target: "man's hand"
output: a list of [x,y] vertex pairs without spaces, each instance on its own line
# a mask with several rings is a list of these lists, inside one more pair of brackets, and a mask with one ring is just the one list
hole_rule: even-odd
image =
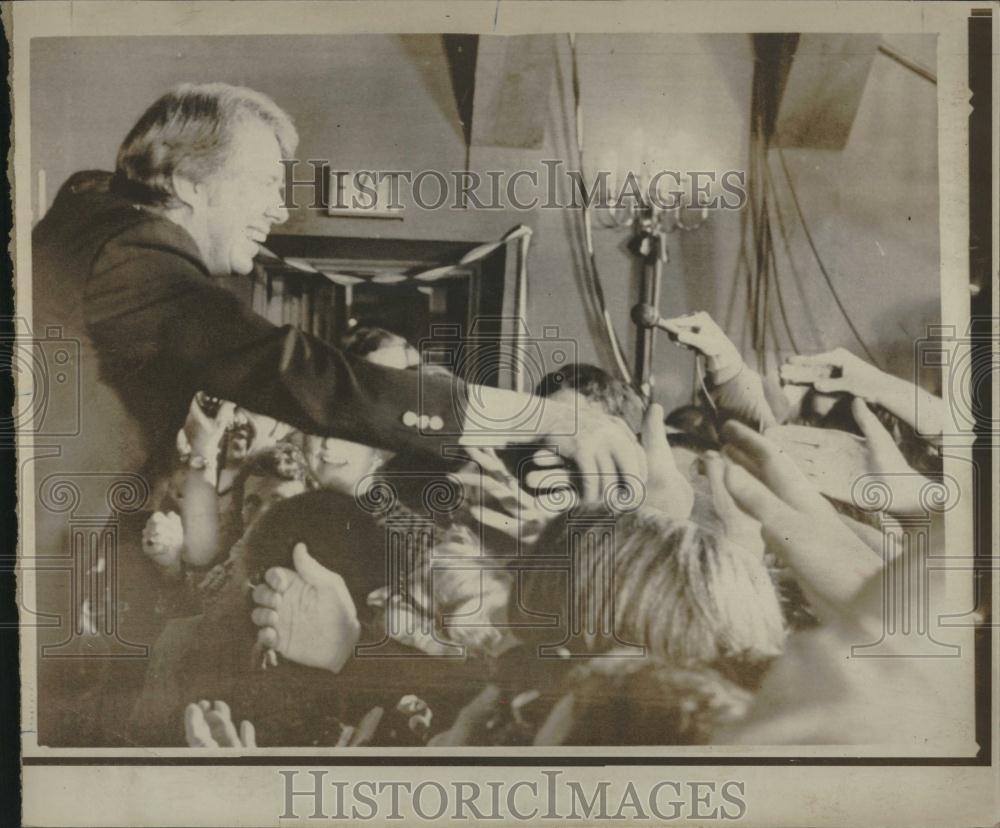
[[647,474],[647,463],[644,451],[623,420],[580,407],[546,401],[543,428],[546,436],[543,441],[550,444],[560,455],[573,463],[579,479],[584,502],[600,502],[611,485],[620,484],[633,488],[646,482]]
[[252,611],[252,620],[259,628],[258,645],[299,664],[339,672],[351,655],[360,635],[360,626],[355,605],[341,576],[325,568],[310,556],[305,545],[298,543],[293,550],[294,571],[275,566],[265,573],[265,582],[254,588],[253,598],[258,607]]
[[676,337],[677,342],[701,353],[706,359],[706,368],[713,381],[718,382],[724,381],[737,373],[743,362],[741,353],[707,312],[701,311],[695,313],[664,320],[667,330]]
[[882,567],[879,558],[841,522],[836,512],[790,458],[765,437],[735,421],[729,421],[723,428],[724,454],[735,463],[726,470],[725,482],[737,505],[762,525],[765,544],[792,568],[821,619],[839,618],[842,607],[849,605],[866,583]]
[[[644,455],[646,475],[646,504],[676,519],[688,519],[694,503],[694,494],[690,483],[677,467],[667,439],[663,421],[665,416],[661,405],[653,403],[647,407],[642,424],[641,448]],[[569,485],[570,480],[560,468],[564,464],[560,457],[550,452],[542,451],[536,453],[534,460],[539,469],[528,474],[526,480],[527,485],[545,485],[552,488]],[[639,481],[639,477],[634,477],[628,482],[635,486]]]
[[828,352],[811,355],[792,355],[780,369],[781,380],[787,383],[812,385],[818,392],[829,394],[839,392],[846,392],[872,402],[878,402],[885,389],[887,378],[886,374],[843,348],[838,348]]
[[[590,406],[534,399],[522,393],[475,385],[469,395],[460,443],[464,446],[494,447],[530,444],[546,444],[557,454],[556,463],[567,462],[580,482],[583,501],[599,502],[613,485],[620,484],[634,488],[646,481],[646,458],[641,446],[622,419],[594,411]],[[525,428],[526,412],[537,412],[537,421],[530,430]]]

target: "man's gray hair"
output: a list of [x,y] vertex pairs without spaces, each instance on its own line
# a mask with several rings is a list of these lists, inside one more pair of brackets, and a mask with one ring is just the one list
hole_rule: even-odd
[[180,174],[193,181],[202,181],[223,165],[230,150],[235,128],[248,119],[257,119],[272,128],[283,155],[290,156],[298,144],[298,135],[291,118],[266,95],[250,89],[222,83],[181,84],[165,94],[150,106],[131,130],[120,147],[116,163],[115,186],[140,200],[159,205],[172,205],[176,200],[172,179],[174,174]]

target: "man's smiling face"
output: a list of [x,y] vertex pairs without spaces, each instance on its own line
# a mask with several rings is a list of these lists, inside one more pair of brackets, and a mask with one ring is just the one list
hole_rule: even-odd
[[208,269],[213,275],[248,274],[253,270],[253,261],[273,225],[283,223],[289,215],[283,205],[283,180],[282,153],[273,130],[257,119],[247,118],[237,125],[228,157],[222,167],[202,183],[197,203],[193,205],[192,230]]

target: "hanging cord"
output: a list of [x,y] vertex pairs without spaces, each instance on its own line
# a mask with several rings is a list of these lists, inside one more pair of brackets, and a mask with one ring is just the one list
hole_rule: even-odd
[[[627,362],[621,342],[616,331],[608,309],[594,250],[591,211],[588,198],[583,197],[582,216],[586,252],[587,272],[601,316],[605,333],[619,372],[623,380],[635,388],[635,383]],[[577,155],[581,177],[584,169],[583,116],[581,101],[580,86],[575,34],[568,33],[571,57]]]
[[751,166],[749,186],[752,207],[753,269],[750,275],[751,287],[748,308],[751,318],[752,346],[756,355],[756,365],[758,373],[763,374],[765,369],[766,332],[767,309],[766,300],[766,287],[768,258],[766,254],[766,230],[767,196],[766,189],[760,186],[763,148],[761,117],[760,113],[754,113],[750,157]]
[[779,312],[785,333],[793,350],[796,354],[800,354],[801,350],[796,342],[787,312],[781,288],[780,280],[778,277],[775,248],[772,244],[769,251],[771,266],[774,275],[773,279],[776,297],[778,302]]
[[[753,232],[753,212],[754,208],[751,201],[749,213],[750,217],[746,224],[745,235],[741,242],[741,258],[743,267],[741,271],[745,277],[744,293],[745,309],[741,331],[740,349],[742,354],[746,351],[748,340],[750,348],[753,348],[752,335],[752,309],[754,305],[751,254],[748,245]],[[753,199],[752,185],[748,178],[748,199]]]
[[[808,310],[801,277],[795,264],[781,206],[776,186],[768,163],[767,174],[768,184],[772,191],[775,215],[785,255],[791,275],[804,309]],[[802,353],[796,345],[789,326],[788,331],[789,339],[796,353]],[[778,281],[778,294],[783,319],[785,314],[780,285]],[[826,350],[826,346],[822,339],[814,334],[813,337],[814,341],[819,341],[821,350]],[[808,324],[809,330],[814,331],[816,327],[810,314]]]
[[[741,211],[739,238],[739,253],[733,273],[729,299],[724,318],[723,329],[735,344],[731,333],[734,329],[734,319],[738,296],[742,288],[740,282],[744,273],[749,274],[750,267],[746,244],[749,222],[747,210]],[[739,343],[737,347],[742,361],[745,349],[746,335],[749,327],[744,323],[740,329]],[[698,391],[697,384],[692,387],[692,399],[696,400]],[[696,364],[696,379],[698,377]]]
[[723,322],[723,329],[728,332],[733,330],[735,309],[740,288],[739,283],[744,267],[749,267],[746,246],[746,238],[748,227],[748,211],[742,209],[740,217],[739,241],[740,245],[739,254],[733,272],[732,284]]
[[741,355],[746,352],[748,336],[752,340],[752,325],[754,301],[753,286],[753,269],[748,248],[748,236],[753,235],[756,222],[756,207],[753,183],[754,179],[753,139],[751,134],[749,165],[750,169],[746,184],[746,195],[749,208],[742,211],[740,225],[740,247],[736,265],[734,269],[732,290],[724,324],[724,330],[729,331],[733,330],[735,323],[735,313],[738,295],[743,291],[745,311],[743,315],[743,323],[740,328],[740,337],[739,348]]
[[822,275],[840,312],[855,338],[871,362],[877,367],[881,368],[881,365],[855,326],[843,304],[817,249],[797,196],[793,181],[788,168],[781,147],[777,148],[779,158],[799,221],[802,227],[805,237]]
[[[773,235],[773,225],[769,211],[767,218],[767,226],[769,241],[769,264],[774,288],[774,292],[778,302],[779,313],[787,339],[796,354],[801,353],[796,341],[785,304],[778,270],[776,253]],[[765,161],[765,185],[770,195],[769,205],[773,205],[774,212],[778,213],[777,193],[774,188],[769,163]]]
[[[748,287],[748,318],[751,323],[751,333],[759,373],[764,374],[769,347],[776,354],[789,345],[794,352],[801,353],[785,300],[776,246],[776,220],[788,251],[787,239],[782,222],[778,194],[773,182],[770,160],[774,117],[772,78],[758,66],[754,75],[749,150],[750,172],[748,191],[752,209],[753,260],[746,263],[750,271]],[[788,264],[801,295],[801,284],[790,254]],[[778,314],[773,313],[776,299]]]
[[755,261],[759,222],[758,213],[758,197],[756,183],[756,146],[755,129],[752,128],[749,155],[749,174],[747,186],[750,205],[750,237],[749,242],[747,278],[747,317],[749,332],[750,346],[756,353],[757,339],[756,305],[757,270],[755,266]]
[[[772,94],[766,78],[755,71],[749,131],[749,177],[747,183],[747,198],[750,208],[748,217],[745,212],[741,230],[740,260],[737,274],[746,272],[746,323],[741,336],[741,346],[749,339],[756,356],[756,369],[762,376],[766,372],[769,347],[777,354],[787,344],[798,354],[800,350],[785,301],[779,270],[775,239],[775,214],[788,251],[788,244],[781,221],[780,208],[777,191],[773,184],[770,167],[771,134],[769,101]],[[789,255],[789,264],[801,296],[801,283]],[[773,311],[774,299],[777,303],[778,315]]]
[[768,348],[767,342],[769,332],[775,354],[779,351],[781,344],[778,337],[772,310],[772,293],[777,293],[777,278],[773,231],[771,220],[771,192],[767,185],[766,175],[768,167],[769,140],[763,137],[763,133],[759,130],[757,152],[757,180],[762,191],[760,215],[759,267],[762,295],[760,306],[760,346],[759,353],[760,375],[764,374],[767,368],[766,359]]

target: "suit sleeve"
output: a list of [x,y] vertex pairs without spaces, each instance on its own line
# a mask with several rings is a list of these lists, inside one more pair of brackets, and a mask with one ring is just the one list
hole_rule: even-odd
[[159,221],[145,223],[110,241],[95,260],[86,289],[85,311],[88,328],[99,348],[139,368],[156,361],[188,376],[192,387],[277,419],[309,433],[328,435],[398,451],[410,448],[439,455],[443,443],[455,443],[462,430],[465,388],[458,378],[391,369],[350,356],[293,326],[277,327],[257,315],[231,292],[213,282],[201,264],[186,234]]

